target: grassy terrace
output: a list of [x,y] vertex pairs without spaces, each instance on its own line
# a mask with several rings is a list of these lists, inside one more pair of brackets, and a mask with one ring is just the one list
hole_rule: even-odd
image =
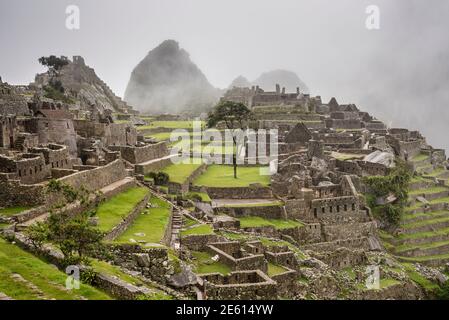
[[191,174],[202,165],[201,164],[196,164],[192,163],[186,164],[183,163],[175,164],[172,163],[160,171],[167,173],[169,176],[171,182],[180,183],[184,183]]
[[279,206],[283,206],[285,202],[278,200],[274,201],[268,202],[246,203],[239,203],[227,204],[223,205],[223,207],[232,208],[236,208],[255,207],[262,207]]
[[409,234],[402,234],[397,237],[399,240],[414,239],[421,239],[428,238],[436,236],[441,236],[448,235],[449,233],[449,228],[442,228],[444,229],[439,229],[435,231],[422,232]]
[[202,202],[205,202],[210,203],[211,201],[211,199],[207,193],[201,192],[188,192],[186,195],[186,197],[190,199],[197,196],[198,197],[200,197]]
[[49,264],[24,251],[15,245],[8,243],[4,240],[0,238],[0,291],[13,299],[24,300],[50,299],[65,300],[76,300],[85,299],[100,300],[111,299],[108,295],[88,285],[81,284],[79,290],[66,290],[65,285],[67,275]]
[[402,218],[403,223],[405,224],[408,223],[406,222],[415,218],[421,218],[419,217],[427,218],[431,218],[429,217],[436,218],[446,216],[448,216],[449,215],[449,211],[436,211],[432,212],[423,213],[409,214],[405,214]]
[[134,208],[138,203],[144,199],[148,192],[148,189],[141,187],[133,187],[115,196],[103,203],[99,206],[96,214],[99,219],[99,229],[104,232],[110,231],[110,230],[124,219]]
[[434,242],[417,245],[403,245],[397,246],[395,250],[398,253],[410,250],[419,249],[426,249],[437,248],[443,246],[449,245],[449,241],[441,241],[437,242]]
[[140,242],[151,243],[159,243],[163,238],[168,222],[169,224],[170,210],[170,204],[156,197],[151,197],[150,202],[154,207],[147,209],[137,217],[127,230],[115,240],[115,242],[122,243],[127,243],[134,242],[130,239]]
[[428,220],[419,221],[411,223],[403,224],[401,226],[402,228],[407,229],[412,229],[428,225],[433,224],[440,223],[444,222],[449,221],[449,217],[448,216],[444,216],[446,217],[442,217]]
[[11,207],[0,209],[0,216],[5,216],[9,217],[27,210],[33,208],[31,207],[21,206],[17,206],[15,207]]
[[[137,130],[141,130],[157,128],[178,129],[193,129],[193,121],[154,121],[149,124],[145,126],[141,126],[137,127]],[[202,126],[204,125],[204,122],[201,122]]]
[[278,229],[285,229],[304,226],[299,222],[294,220],[272,219],[268,219],[256,216],[249,216],[247,217],[243,217],[239,218],[241,228],[254,227],[259,227],[272,226]]
[[210,165],[204,173],[195,180],[194,183],[196,185],[212,187],[246,187],[253,183],[259,183],[264,186],[268,186],[270,182],[270,175],[260,175],[260,169],[265,167],[237,167],[237,179],[234,179],[233,172],[233,167],[229,165]]
[[208,224],[203,224],[196,226],[186,230],[181,231],[181,235],[183,236],[194,235],[204,235],[213,234],[214,232],[212,227]]
[[267,273],[270,277],[275,275],[283,273],[287,271],[284,267],[274,264],[270,262],[268,264],[268,268]]
[[150,289],[151,293],[147,294],[145,297],[146,300],[170,300],[173,298],[161,290],[150,286],[139,279],[128,274],[124,272],[117,266],[112,265],[106,262],[97,260],[92,260],[92,267],[95,271],[100,272],[104,274],[118,278],[123,281],[128,283],[139,287],[143,286]]
[[418,189],[409,191],[409,195],[429,194],[441,192],[448,191],[448,188],[444,187],[434,186],[435,187],[430,187],[423,189]]
[[229,274],[232,270],[229,266],[219,261],[216,262],[211,259],[212,255],[206,252],[192,251],[192,254],[195,259],[194,264],[196,273],[200,274],[207,273],[213,273],[217,272],[223,275]]
[[411,159],[413,162],[417,162],[425,160],[429,158],[429,155],[427,154],[421,153],[415,156]]

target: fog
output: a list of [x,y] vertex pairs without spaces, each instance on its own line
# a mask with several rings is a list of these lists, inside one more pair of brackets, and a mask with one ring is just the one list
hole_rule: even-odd
[[[191,58],[215,87],[225,88],[240,74],[251,80],[268,70],[283,69],[295,71],[313,95],[321,95],[325,101],[334,95],[339,102],[354,103],[391,125],[420,130],[434,147],[443,147],[449,150],[448,128],[449,112],[449,43],[447,34],[449,29],[449,1],[445,0],[270,0],[135,0],[131,1],[91,0],[0,0],[0,39],[1,43],[0,74],[4,81],[16,84],[26,84],[33,80],[35,73],[45,70],[36,62],[38,57],[49,54],[82,55],[88,65],[94,67],[97,73],[118,95],[123,96],[132,70],[150,50],[166,39],[175,39],[189,53]],[[80,30],[68,30],[65,26],[65,9],[70,3],[80,7]],[[380,10],[380,30],[369,30],[364,26],[367,15],[365,10],[368,5],[377,5]]]

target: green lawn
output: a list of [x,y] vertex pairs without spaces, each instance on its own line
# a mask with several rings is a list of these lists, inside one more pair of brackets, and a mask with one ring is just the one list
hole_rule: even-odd
[[183,236],[194,235],[204,235],[213,234],[214,232],[212,227],[208,224],[202,224],[195,227],[185,230],[181,231],[181,235]]
[[234,178],[233,171],[233,166],[227,165],[210,165],[205,172],[194,181],[194,185],[214,187],[246,187],[253,183],[259,183],[264,186],[268,186],[270,183],[270,175],[260,175],[260,169],[265,167],[237,167],[237,179]]
[[121,193],[116,195],[110,199],[106,201],[99,206],[96,214],[99,219],[99,229],[104,232],[110,231],[113,227],[120,223],[134,208],[139,202],[143,200],[148,193],[148,189],[143,187],[133,187]]
[[170,204],[156,197],[151,197],[150,202],[157,207],[144,210],[144,214],[139,215],[125,232],[116,239],[115,242],[122,243],[128,243],[132,242],[130,238],[140,242],[143,241],[146,243],[159,243],[163,238],[170,216]]
[[[60,300],[79,300],[85,298],[93,300],[100,300],[111,299],[108,295],[89,285],[81,284],[79,289],[67,290],[65,286],[67,275],[59,270],[55,267],[37,258],[31,254],[8,242],[0,238],[0,291],[14,299],[23,300],[55,299]],[[16,273],[22,277],[15,276]]]
[[449,221],[449,217],[445,216],[447,217],[442,217],[433,219],[420,221],[404,224],[401,225],[402,228],[407,229],[411,229],[420,227],[432,224],[441,223]]
[[428,154],[427,154],[421,153],[417,155],[412,158],[411,160],[414,162],[422,161],[430,157],[429,156]]
[[[147,124],[149,125],[144,126],[140,126],[136,129],[141,130],[157,128],[178,129],[192,129],[193,127],[193,121],[154,121]],[[204,126],[204,121],[202,121],[200,125]]]
[[268,265],[268,269],[267,273],[270,277],[275,275],[283,273],[287,271],[288,270],[283,267],[278,265],[272,264],[274,263],[269,262]]
[[298,227],[303,226],[303,224],[297,221],[292,220],[274,219],[268,219],[256,216],[248,216],[239,218],[241,228],[254,227],[274,226],[277,229],[284,229]]
[[241,203],[226,204],[222,207],[233,208],[237,208],[256,207],[262,207],[279,206],[283,206],[285,202],[277,200],[279,201],[263,202],[251,203],[247,203],[239,204]]
[[128,274],[122,271],[119,266],[112,265],[104,261],[96,260],[92,260],[92,268],[96,271],[100,273],[106,274],[110,276],[116,277],[123,281],[139,287],[143,286],[151,290],[151,292],[145,296],[145,300],[170,300],[173,298],[167,294],[163,291],[154,287],[150,286],[139,279]]
[[193,163],[185,164],[184,163],[174,164],[172,163],[160,171],[167,173],[169,175],[170,179],[168,179],[172,182],[179,183],[184,183],[191,174],[197,169],[201,166],[201,163],[197,164]]
[[15,207],[11,207],[0,209],[0,216],[12,216],[19,213],[27,210],[32,208],[33,207],[21,206],[17,206]]
[[213,273],[217,272],[223,275],[229,274],[232,270],[229,266],[219,261],[216,262],[211,259],[212,255],[206,252],[192,251],[192,255],[195,259],[194,261],[195,269],[196,273],[200,274],[205,273]]

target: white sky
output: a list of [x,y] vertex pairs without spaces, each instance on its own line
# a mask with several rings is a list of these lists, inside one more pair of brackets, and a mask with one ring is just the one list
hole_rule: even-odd
[[[119,96],[123,96],[132,69],[150,50],[166,39],[176,39],[215,87],[225,88],[237,75],[243,75],[252,80],[265,71],[282,68],[294,71],[308,85],[312,94],[321,95],[325,101],[335,95],[340,102],[353,102],[388,122],[422,130],[432,143],[443,144],[449,149],[449,144],[439,136],[449,133],[447,128],[449,95],[447,91],[449,75],[449,43],[447,35],[449,28],[449,1],[439,0],[194,0],[0,0],[0,75],[4,81],[15,84],[25,84],[32,81],[36,73],[44,71],[37,61],[40,56],[52,54],[71,56],[80,55]],[[65,28],[65,7],[74,3],[80,7],[81,29],[73,32]],[[366,7],[371,4],[378,5],[381,13],[381,28],[375,32],[365,29]]]

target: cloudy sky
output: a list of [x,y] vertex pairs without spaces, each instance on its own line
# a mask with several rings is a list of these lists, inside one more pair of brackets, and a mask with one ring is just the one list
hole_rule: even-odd
[[[226,0],[0,0],[0,76],[6,81],[15,84],[26,84],[33,80],[35,74],[44,70],[37,62],[38,57],[51,54],[71,56],[82,55],[85,59],[119,96],[123,96],[132,69],[151,49],[166,39],[176,39],[190,54],[192,59],[200,68],[214,86],[224,88],[239,74],[253,80],[262,72],[280,68],[295,71],[315,95],[321,95],[325,101],[334,95],[339,102],[353,102],[392,125],[421,130],[434,146],[449,149],[449,18],[449,1],[443,0]],[[67,5],[76,4],[80,10],[80,30],[68,30],[65,25]],[[380,10],[380,30],[368,30],[365,25],[367,17],[365,10],[368,5],[377,5]]]

